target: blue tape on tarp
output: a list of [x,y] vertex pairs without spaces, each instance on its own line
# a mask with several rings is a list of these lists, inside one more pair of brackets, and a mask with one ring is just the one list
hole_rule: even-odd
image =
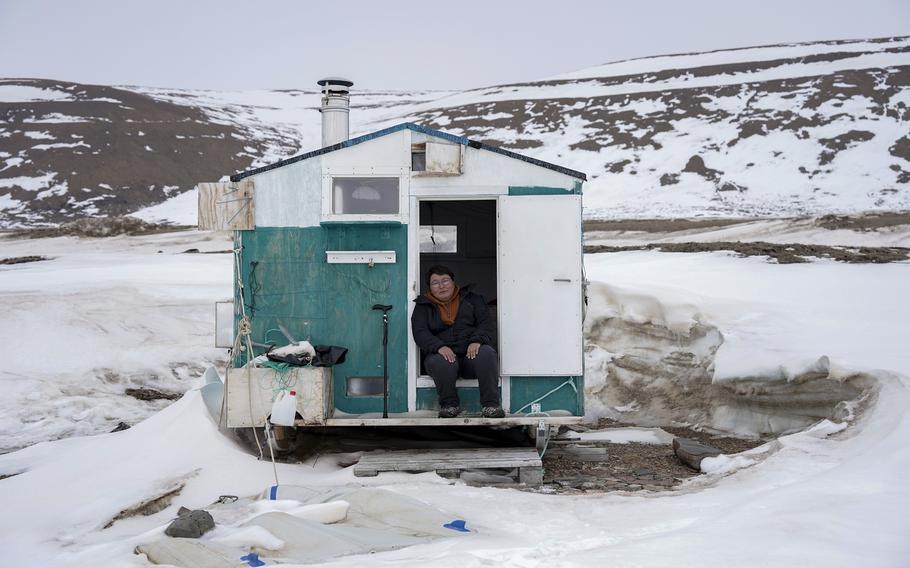
[[252,553],[252,552],[247,555],[240,557],[240,560],[246,562],[249,566],[254,567],[260,567],[266,564],[264,561],[260,560],[257,553]]
[[443,525],[443,527],[460,532],[470,532],[470,530],[466,528],[466,521],[464,520],[457,519]]

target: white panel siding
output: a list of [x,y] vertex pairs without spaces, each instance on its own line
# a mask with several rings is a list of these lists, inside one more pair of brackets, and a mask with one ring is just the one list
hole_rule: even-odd
[[320,157],[315,157],[265,172],[254,176],[256,189],[255,200],[255,223],[257,227],[308,227],[319,226],[321,214],[322,183]]
[[463,175],[444,177],[423,176],[418,173],[412,174],[411,193],[417,195],[431,195],[437,192],[442,195],[487,195],[504,193],[503,188],[520,186],[574,189],[576,182],[581,181],[571,176],[486,150],[465,147]]
[[370,168],[375,167],[385,168],[392,167],[403,167],[410,168],[410,131],[403,130],[349,147],[327,153],[321,156],[324,173],[331,173],[336,169],[347,171],[353,169],[359,173],[368,174]]

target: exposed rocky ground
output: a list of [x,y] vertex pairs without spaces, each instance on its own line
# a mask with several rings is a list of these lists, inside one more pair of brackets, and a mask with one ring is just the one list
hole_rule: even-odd
[[805,263],[814,258],[824,258],[853,263],[885,263],[910,260],[910,249],[899,247],[858,247],[854,248],[792,243],[788,244],[779,244],[763,242],[690,242],[688,243],[665,243],[636,246],[622,246],[592,245],[584,247],[585,253],[615,252],[631,250],[659,250],[667,252],[689,252],[732,251],[741,256],[765,256],[780,264]]
[[45,100],[6,102],[0,97],[0,195],[4,195],[0,216],[0,226],[36,226],[61,223],[80,218],[102,215],[122,215],[159,202],[193,187],[200,180],[213,179],[248,166],[259,152],[255,142],[248,142],[234,126],[215,122],[198,108],[166,102],[127,89],[50,80],[0,79],[0,88],[27,88],[26,92],[47,93]]
[[[671,444],[618,443],[584,442],[585,446],[605,449],[605,460],[587,460],[565,454],[554,456],[544,455],[544,487],[541,491],[567,493],[597,491],[660,491],[671,490],[687,480],[702,474],[685,464],[676,456]],[[718,449],[725,454],[734,454],[762,445],[763,440],[714,435],[684,427],[662,427],[665,431],[676,436],[695,440]],[[628,426],[609,419],[601,419],[594,427],[595,429],[618,428]]]

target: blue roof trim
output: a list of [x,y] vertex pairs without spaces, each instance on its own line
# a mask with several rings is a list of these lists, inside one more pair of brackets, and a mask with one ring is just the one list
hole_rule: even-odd
[[344,141],[340,143],[302,154],[262,167],[238,173],[230,177],[231,182],[236,182],[248,177],[262,173],[314,157],[352,146],[406,129],[445,139],[449,141],[474,148],[486,150],[542,167],[586,181],[586,174],[554,164],[526,156],[497,147],[471,140],[467,138],[451,134],[412,123],[403,123],[385,129]]

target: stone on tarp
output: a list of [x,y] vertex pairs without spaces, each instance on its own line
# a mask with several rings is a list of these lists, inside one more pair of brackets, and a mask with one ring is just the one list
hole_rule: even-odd
[[673,449],[677,457],[686,465],[700,472],[700,465],[703,459],[719,455],[723,452],[718,449],[688,438],[675,437],[673,441]]
[[189,538],[198,538],[200,537],[215,526],[214,520],[211,514],[204,510],[191,510],[182,506],[178,512],[178,518],[173,521],[165,530],[165,534],[172,537]]

